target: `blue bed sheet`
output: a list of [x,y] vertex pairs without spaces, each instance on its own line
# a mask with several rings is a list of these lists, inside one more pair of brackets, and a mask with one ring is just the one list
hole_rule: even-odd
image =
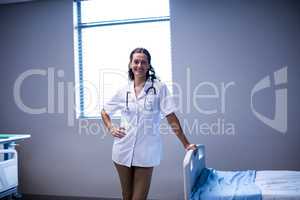
[[261,192],[259,188],[255,183],[255,174],[256,174],[255,170],[241,171],[219,171],[212,169],[205,168],[203,169],[194,186],[191,193],[191,200],[261,200],[262,198]]

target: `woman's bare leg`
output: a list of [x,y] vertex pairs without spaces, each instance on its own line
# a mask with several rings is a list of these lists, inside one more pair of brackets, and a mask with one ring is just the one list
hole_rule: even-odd
[[146,200],[150,188],[151,180],[153,169],[153,167],[132,167],[134,168],[133,183],[133,189],[132,200]]
[[116,168],[118,173],[121,185],[122,191],[123,200],[132,200],[133,188],[133,174],[134,170],[133,167],[129,167],[121,165],[118,164],[114,162]]

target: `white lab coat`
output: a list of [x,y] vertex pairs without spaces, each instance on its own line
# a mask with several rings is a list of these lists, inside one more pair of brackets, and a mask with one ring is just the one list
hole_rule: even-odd
[[[156,95],[153,94],[153,90],[152,88],[146,96],[146,91],[152,84],[151,80],[147,80],[143,89],[137,97],[135,96],[133,80],[129,84],[129,85],[119,90],[112,98],[109,102],[104,105],[104,109],[110,116],[117,111],[121,111],[121,120],[120,127],[124,127],[126,135],[122,138],[115,137],[112,150],[112,160],[116,163],[130,167],[131,166],[152,167],[160,164],[162,152],[162,145],[159,128],[161,119],[173,112],[175,112],[175,106],[174,101],[166,85],[158,80],[154,80],[154,86],[156,90]],[[130,92],[128,96],[128,108],[126,111],[126,92]],[[152,109],[152,111],[149,110],[149,104]],[[148,109],[145,109],[145,104]],[[147,98],[146,103],[145,102],[145,98]]]

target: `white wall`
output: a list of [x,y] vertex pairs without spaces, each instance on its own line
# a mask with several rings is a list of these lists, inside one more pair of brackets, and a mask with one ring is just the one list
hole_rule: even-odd
[[[218,118],[228,123],[235,124],[235,136],[222,135],[198,136],[194,134],[191,138],[195,141],[206,144],[208,157],[208,165],[223,169],[299,169],[300,163],[298,152],[299,148],[298,142],[300,138],[299,131],[299,124],[295,121],[300,111],[298,103],[299,99],[299,77],[300,73],[298,53],[300,48],[299,25],[300,16],[298,11],[300,6],[298,1],[221,1],[217,0],[207,1],[199,1],[193,0],[186,2],[177,0],[171,2],[174,80],[178,80],[179,84],[185,86],[186,67],[189,66],[191,71],[191,89],[195,87],[205,80],[217,86],[221,96],[221,82],[227,84],[231,82],[235,83],[226,90],[225,103],[225,113],[221,112],[221,98],[215,99],[204,99],[198,102],[202,109],[218,109],[216,114],[209,115],[201,114],[194,108],[190,114],[184,111],[184,115],[191,124],[195,119],[199,119],[203,122],[211,125],[216,122]],[[287,123],[288,129],[286,133],[281,133],[269,127],[257,119],[252,112],[250,107],[251,91],[255,84],[267,75],[271,75],[271,83],[275,82],[272,73],[288,65],[288,84],[274,88],[273,86],[257,93],[254,97],[254,105],[256,110],[270,118],[274,117],[275,98],[274,89],[288,87],[288,112]],[[214,94],[212,88],[206,88],[202,87],[198,93]],[[187,88],[182,91],[190,91]],[[186,92],[182,96],[187,96]]]
[[[299,100],[299,60],[297,56],[300,49],[299,5],[297,1],[228,1],[201,1],[191,0],[187,1],[171,0],[171,16],[173,77],[183,88],[182,97],[187,97],[189,91],[186,85],[186,69],[189,65],[191,72],[191,90],[205,80],[220,87],[220,83],[236,83],[226,91],[226,112],[211,115],[200,114],[193,106],[189,109],[185,105],[182,112],[178,113],[181,121],[190,124],[196,121],[212,125],[218,118],[235,125],[235,135],[205,135],[199,130],[190,131],[185,127],[186,133],[193,142],[206,144],[208,165],[220,169],[289,169],[300,170],[299,151],[299,124],[297,120],[300,109],[298,105]],[[89,135],[85,132],[80,133],[79,122],[75,121],[73,126],[68,126],[68,109],[65,103],[64,114],[58,113],[58,99],[54,101],[55,109],[53,114],[30,115],[20,110],[14,102],[13,89],[15,81],[24,71],[32,69],[48,70],[48,68],[54,68],[56,74],[54,84],[55,92],[57,92],[58,82],[64,83],[66,104],[68,97],[73,98],[67,94],[67,84],[74,81],[72,6],[72,0],[54,1],[46,0],[0,6],[0,22],[1,26],[0,49],[1,61],[0,86],[2,94],[1,100],[0,129],[31,133],[32,138],[24,142],[18,147],[20,154],[20,178],[21,192],[26,193],[71,196],[120,197],[118,178],[111,162],[111,138],[102,134]],[[254,116],[250,107],[250,91],[259,80],[286,65],[288,66],[288,131],[283,134],[265,125]],[[158,199],[182,199],[183,192],[182,163],[184,152],[175,136],[171,135],[163,135],[164,143],[164,159],[159,167],[155,169],[151,188],[150,197]],[[33,76],[24,81],[21,94],[25,104],[37,107],[47,106],[48,91],[47,76]],[[269,117],[273,116],[274,96],[273,90],[267,90],[257,96],[256,108]],[[219,99],[203,100],[198,104],[204,109],[220,108]],[[57,70],[64,70],[64,77],[57,77]],[[199,92],[212,92],[208,89],[201,88]],[[97,122],[90,120],[89,124]]]
[[[111,139],[107,137],[102,140],[97,136],[84,136],[79,134],[76,120],[73,126],[68,126],[68,113],[67,102],[68,98],[67,86],[68,82],[74,82],[73,41],[72,0],[54,1],[36,1],[25,3],[4,5],[0,5],[1,43],[0,51],[1,55],[1,90],[2,94],[1,103],[1,120],[0,124],[1,130],[15,130],[32,134],[32,138],[21,143],[20,149],[20,179],[21,191],[24,193],[78,196],[119,196],[117,185],[118,181],[111,164],[110,157]],[[13,97],[13,87],[16,80],[23,72],[33,69],[47,70],[54,67],[55,72],[54,89],[55,93],[54,104],[54,113],[33,115],[25,113],[18,108]],[[26,79],[22,84],[21,95],[25,104],[34,108],[47,107],[48,101],[48,76],[34,75]],[[63,82],[65,90],[65,106],[63,114],[58,113],[58,104],[57,95],[59,82]],[[58,70],[64,70],[64,77],[60,78],[57,74]]]

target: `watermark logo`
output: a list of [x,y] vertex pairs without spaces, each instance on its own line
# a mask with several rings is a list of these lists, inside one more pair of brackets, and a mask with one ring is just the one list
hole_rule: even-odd
[[[73,82],[66,82],[67,87],[67,91],[65,91],[65,82],[61,81],[56,81],[64,77],[64,70],[56,70],[52,67],[47,69],[31,69],[24,72],[19,75],[15,81],[13,91],[14,100],[18,108],[24,112],[30,114],[54,114],[56,113],[61,114],[65,113],[65,109],[67,109],[68,125],[70,126],[74,126],[75,112],[75,107],[74,96],[75,86]],[[31,106],[25,104],[22,98],[21,92],[24,81],[25,81],[33,76],[40,76],[46,78],[47,88],[47,105],[39,108],[33,107],[29,107]],[[67,96],[67,108],[65,108],[65,99]]]
[[[76,121],[76,113],[84,111],[84,113],[94,113],[98,114],[100,111],[100,104],[103,105],[107,100],[107,95],[112,93],[115,89],[112,81],[116,80],[120,83],[123,78],[126,83],[127,77],[127,72],[109,69],[102,69],[98,71],[100,79],[98,83],[84,80],[84,85],[78,85],[73,82],[66,82],[63,80],[64,76],[64,71],[60,69],[50,68],[45,69],[30,69],[20,74],[15,81],[13,90],[14,100],[18,108],[24,112],[30,114],[66,114],[67,118],[68,126],[73,127]],[[225,117],[227,112],[228,98],[239,84],[233,81],[225,82],[219,82],[201,81],[192,87],[192,83],[197,83],[197,80],[192,80],[191,70],[188,66],[186,69],[186,85],[174,82],[168,84],[177,92],[161,100],[161,109],[163,109],[166,101],[172,99],[178,112],[186,114],[190,114],[195,111],[198,115],[194,119],[190,118],[182,120],[182,129],[189,134],[202,135],[228,135],[232,136],[236,134],[236,124]],[[271,128],[284,134],[287,132],[287,84],[288,80],[287,73],[288,68],[284,67],[274,72],[275,73],[271,75],[266,76],[256,83],[251,91],[251,110],[256,118]],[[22,84],[33,76],[37,76],[44,78],[44,85],[47,85],[47,100],[42,107],[37,107],[33,105],[27,105],[22,98]],[[274,113],[274,117],[268,117],[259,112],[254,103],[255,93],[262,92],[267,88],[274,89],[275,98]],[[85,131],[89,134],[93,134],[104,133],[106,136],[104,124],[100,125],[98,120],[92,121],[84,118],[78,120],[79,134]],[[75,101],[75,90],[85,99],[84,104]],[[165,127],[163,123],[160,128],[161,132],[169,133],[169,126]],[[201,120],[202,116],[207,116],[208,121]],[[99,96],[100,90],[104,92]],[[250,109],[246,105],[245,109]]]
[[[281,88],[281,86],[287,83],[288,82],[287,73],[288,67],[284,67],[274,72],[274,84],[276,89],[275,90],[275,114],[273,119],[271,119],[258,112],[254,107],[253,102],[253,97],[255,93],[264,89],[271,87],[271,80],[270,76],[267,76],[260,80],[253,88],[251,92],[251,109],[254,115],[261,121],[270,127],[282,133],[286,133],[287,131],[287,88]],[[277,87],[280,87],[280,88],[277,89]]]

